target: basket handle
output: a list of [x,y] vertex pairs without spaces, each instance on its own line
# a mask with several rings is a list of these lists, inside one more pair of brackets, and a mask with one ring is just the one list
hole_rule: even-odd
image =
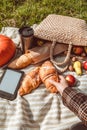
[[64,72],[68,67],[68,65],[67,65],[64,67],[62,68],[58,66],[60,66],[64,65],[68,63],[70,59],[70,57],[72,46],[72,42],[70,42],[68,49],[68,51],[64,61],[60,63],[56,62],[53,57],[53,54],[56,43],[56,41],[54,40],[51,46],[50,51],[50,59],[51,61],[57,69],[58,70],[61,72]]

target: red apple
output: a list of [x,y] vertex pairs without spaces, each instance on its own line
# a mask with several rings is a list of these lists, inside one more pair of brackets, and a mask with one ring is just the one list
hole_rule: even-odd
[[74,86],[74,85],[76,81],[75,77],[73,75],[69,74],[68,75],[67,74],[65,78],[68,83],[70,87]]
[[83,67],[86,71],[87,69],[87,61],[84,61],[83,63]]
[[81,55],[82,54],[84,50],[82,46],[74,46],[73,49],[73,53],[77,55]]

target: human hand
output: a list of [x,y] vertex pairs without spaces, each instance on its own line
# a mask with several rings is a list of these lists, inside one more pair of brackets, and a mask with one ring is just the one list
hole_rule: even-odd
[[53,80],[49,80],[49,82],[55,86],[58,90],[61,95],[62,95],[62,94],[64,90],[64,89],[68,87],[68,84],[66,80],[63,76],[59,75],[59,80],[61,81],[57,82]]

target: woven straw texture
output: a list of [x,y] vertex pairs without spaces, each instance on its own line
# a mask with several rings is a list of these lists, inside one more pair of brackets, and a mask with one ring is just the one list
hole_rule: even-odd
[[34,32],[34,36],[45,40],[49,40],[51,41],[55,40],[60,43],[64,43],[69,44],[71,41],[73,45],[83,46],[87,46],[87,26],[86,21],[79,19],[66,16],[64,16],[53,14],[51,14],[47,16],[37,27],[38,28],[35,28]]

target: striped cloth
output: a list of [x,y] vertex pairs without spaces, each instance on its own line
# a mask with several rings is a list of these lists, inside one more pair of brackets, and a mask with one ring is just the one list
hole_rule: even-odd
[[[4,99],[0,98],[0,130],[68,130],[71,125],[79,121],[80,121],[78,117],[77,118],[73,112],[72,112],[67,108],[63,105],[61,98],[59,94],[53,94],[49,93],[43,84],[29,94],[23,97],[20,97],[18,94],[17,97],[15,100],[11,101]],[[16,28],[11,28],[7,27],[2,29],[1,34],[4,34],[10,37],[16,42],[19,43],[18,29]],[[87,75],[78,76],[73,72],[71,72],[79,81],[76,87],[79,87],[83,92],[87,93]],[[35,67],[31,65],[22,71],[28,72]],[[3,70],[1,68],[0,70],[0,76],[2,76],[2,74]],[[68,72],[64,73],[67,74]],[[10,33],[10,36],[9,35]]]

